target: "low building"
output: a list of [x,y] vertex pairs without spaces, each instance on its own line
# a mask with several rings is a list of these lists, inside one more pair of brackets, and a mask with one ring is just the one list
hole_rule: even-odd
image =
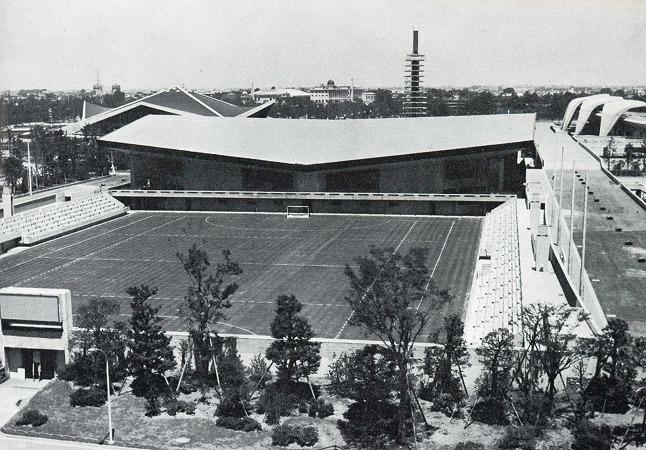
[[55,289],[12,287],[0,288],[0,359],[4,364],[4,369],[7,376],[17,378],[50,379],[64,369],[65,365],[70,359],[70,347],[69,342],[72,324],[71,292],[65,289]]
[[330,79],[326,84],[310,89],[310,97],[313,102],[323,104],[348,101],[352,101],[354,97],[354,90],[352,86],[337,86],[334,81]]
[[285,88],[281,89],[277,89],[273,86],[271,89],[265,90],[258,90],[252,93],[252,96],[255,101],[259,103],[265,103],[274,100],[279,100],[289,98],[304,98],[311,99],[311,93],[307,92],[297,89]]
[[371,104],[372,103],[376,100],[376,93],[371,91],[367,91],[362,93],[361,96],[362,101],[367,105]]

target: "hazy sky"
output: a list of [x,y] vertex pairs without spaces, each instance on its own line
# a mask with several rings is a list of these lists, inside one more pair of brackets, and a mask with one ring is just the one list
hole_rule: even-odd
[[285,1],[208,0],[204,1],[120,1],[78,0],[50,1],[0,0],[0,89],[39,88],[91,88],[98,68],[104,86],[118,81],[125,89],[169,87],[182,84],[188,87],[232,87],[313,86],[332,78],[339,84],[349,84],[352,77],[356,86],[402,86],[404,57],[411,48],[411,31],[414,26],[420,30],[420,51],[426,54],[426,86],[486,84],[500,85],[533,84],[618,85],[646,84],[646,0],[543,0],[351,1],[347,0]]

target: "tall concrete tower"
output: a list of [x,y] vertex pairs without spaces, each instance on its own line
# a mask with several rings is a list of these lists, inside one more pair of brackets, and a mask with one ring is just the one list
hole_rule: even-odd
[[97,97],[103,95],[103,87],[100,81],[99,72],[98,68],[97,71],[97,78],[96,82],[93,87],[93,95]]
[[427,112],[426,96],[422,88],[423,75],[424,55],[418,52],[418,31],[413,29],[413,48],[411,54],[406,55],[405,74],[405,96],[403,106],[403,112],[404,116],[412,117],[417,116],[425,116]]

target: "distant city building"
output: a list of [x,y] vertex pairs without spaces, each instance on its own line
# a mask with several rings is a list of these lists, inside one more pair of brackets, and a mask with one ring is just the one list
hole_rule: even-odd
[[272,100],[276,100],[288,98],[311,98],[311,93],[306,92],[298,89],[283,88],[283,89],[272,87],[271,89],[265,90],[258,90],[252,93],[252,96],[255,101],[260,103],[264,103]]
[[97,69],[97,79],[94,85],[93,86],[93,94],[96,98],[103,95],[103,87],[100,81],[99,75],[99,71]]
[[410,117],[417,116],[424,116],[427,112],[426,97],[425,93],[421,88],[423,77],[423,73],[424,55],[418,52],[418,30],[413,30],[413,46],[412,53],[406,56],[405,75],[405,96],[403,106],[403,114]]
[[113,94],[118,91],[121,91],[121,86],[119,84],[115,83],[112,85],[111,92]]
[[459,115],[463,114],[467,99],[463,98],[458,95],[453,95],[452,97],[443,99],[443,100],[447,107],[451,115]]
[[348,101],[352,101],[354,96],[354,90],[352,86],[336,86],[333,80],[329,79],[327,84],[310,89],[310,97],[313,102],[323,104]]
[[371,91],[366,91],[368,92],[363,92],[361,96],[362,101],[367,105],[372,103],[375,101],[376,97],[376,93]]

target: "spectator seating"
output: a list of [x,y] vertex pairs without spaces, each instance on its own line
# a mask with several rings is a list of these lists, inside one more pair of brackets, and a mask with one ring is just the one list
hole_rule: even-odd
[[465,327],[465,335],[468,345],[477,346],[488,333],[499,328],[507,328],[515,335],[519,333],[522,304],[521,291],[518,223],[516,200],[509,200],[487,214],[484,220],[480,244],[479,256],[470,295]]
[[128,208],[107,193],[100,193],[77,200],[66,202],[60,202],[31,210],[9,217],[0,219],[0,243],[19,238],[21,244],[31,245],[99,222],[125,214]]

